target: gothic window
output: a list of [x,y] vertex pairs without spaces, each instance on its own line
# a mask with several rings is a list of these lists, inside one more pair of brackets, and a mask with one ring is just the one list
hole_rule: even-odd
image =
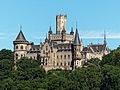
[[55,54],[54,52],[54,56],[55,58]]
[[57,67],[59,65],[57,62]]
[[62,62],[61,65],[62,67]]
[[70,59],[70,55],[68,55],[68,59]]
[[66,66],[66,62],[64,62],[64,66]]
[[66,59],[66,55],[64,55],[64,59]]
[[46,66],[47,64],[47,58],[46,60]]
[[18,46],[16,46],[16,49],[18,49]]
[[57,56],[57,60],[59,58],[58,54]]
[[62,56],[61,54],[61,58],[62,60]]
[[23,49],[23,46],[21,46],[21,49]]
[[21,59],[23,57],[22,53],[21,55]]
[[68,67],[70,64],[70,62],[68,62]]
[[16,54],[16,61],[18,58],[18,54]]

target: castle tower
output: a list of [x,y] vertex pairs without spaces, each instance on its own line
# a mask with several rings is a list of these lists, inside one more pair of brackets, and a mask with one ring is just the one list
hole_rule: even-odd
[[51,37],[52,32],[51,25],[48,32],[48,39],[51,40],[50,35]]
[[20,27],[20,31],[15,41],[13,41],[14,47],[14,59],[15,61],[21,58],[22,57],[26,57],[27,51],[27,46],[28,42],[25,37],[22,31],[22,27]]
[[62,33],[63,27],[64,27],[66,31],[66,22],[67,16],[65,15],[57,15],[56,18],[56,34],[58,34]]
[[66,41],[66,32],[65,27],[63,27],[62,34],[62,42]]
[[83,66],[81,65],[81,61],[82,55],[81,57],[81,52],[83,48],[82,43],[80,40],[79,35],[77,28],[76,29],[75,38],[73,44],[73,63],[72,61],[73,65],[72,67],[73,69]]

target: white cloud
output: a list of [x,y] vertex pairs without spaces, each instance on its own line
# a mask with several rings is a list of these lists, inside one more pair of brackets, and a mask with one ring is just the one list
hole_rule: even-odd
[[[104,30],[101,30],[101,32],[96,32],[92,31],[87,32],[87,30],[85,33],[83,29],[83,32],[80,33],[80,37],[85,38],[103,38],[104,36],[104,32],[102,32]],[[106,32],[106,37],[109,38],[120,38],[120,33],[118,33]],[[81,31],[82,31],[82,30],[81,29]]]

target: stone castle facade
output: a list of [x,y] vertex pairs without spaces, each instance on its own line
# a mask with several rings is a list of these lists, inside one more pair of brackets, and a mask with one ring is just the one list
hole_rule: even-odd
[[31,42],[27,41],[21,29],[15,41],[13,41],[14,47],[14,59],[16,63],[20,58],[25,57],[31,58],[35,60],[40,60],[41,62],[41,66],[43,66],[46,70],[55,69],[66,69],[66,70],[78,68],[78,67],[82,67],[84,63],[88,60],[92,58],[100,58],[98,59],[102,60],[102,57],[110,52],[107,46],[106,40],[106,36],[104,33],[104,43],[102,44],[91,44],[86,47],[84,47],[82,41],[79,36],[78,29],[76,28],[75,34],[73,28],[71,28],[71,32],[69,33],[66,32],[66,24],[67,16],[65,15],[57,15],[56,18],[56,33],[53,33],[53,32],[50,26],[48,33],[48,37],[46,37],[45,41],[41,43],[39,44],[41,45],[34,45],[34,43],[29,43]]

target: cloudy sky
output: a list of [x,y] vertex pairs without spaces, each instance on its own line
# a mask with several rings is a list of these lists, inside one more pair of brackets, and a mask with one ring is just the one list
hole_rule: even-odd
[[[120,0],[0,0],[0,49],[5,48],[12,49],[13,47],[13,41],[16,37],[20,30],[19,28],[21,24],[23,28],[22,28],[27,40],[32,41],[33,41],[37,44],[39,44],[39,42],[43,41],[49,28],[49,26],[52,26],[52,29],[55,33],[55,16],[61,14],[67,14],[67,31],[69,32],[71,27],[76,28],[76,22],[77,22],[80,35],[80,37],[85,38],[102,38],[104,30],[106,31],[108,39],[109,38],[113,38],[119,40],[120,36]],[[120,42],[116,41],[116,46],[118,46]],[[111,48],[117,48],[113,45],[111,45]]]

